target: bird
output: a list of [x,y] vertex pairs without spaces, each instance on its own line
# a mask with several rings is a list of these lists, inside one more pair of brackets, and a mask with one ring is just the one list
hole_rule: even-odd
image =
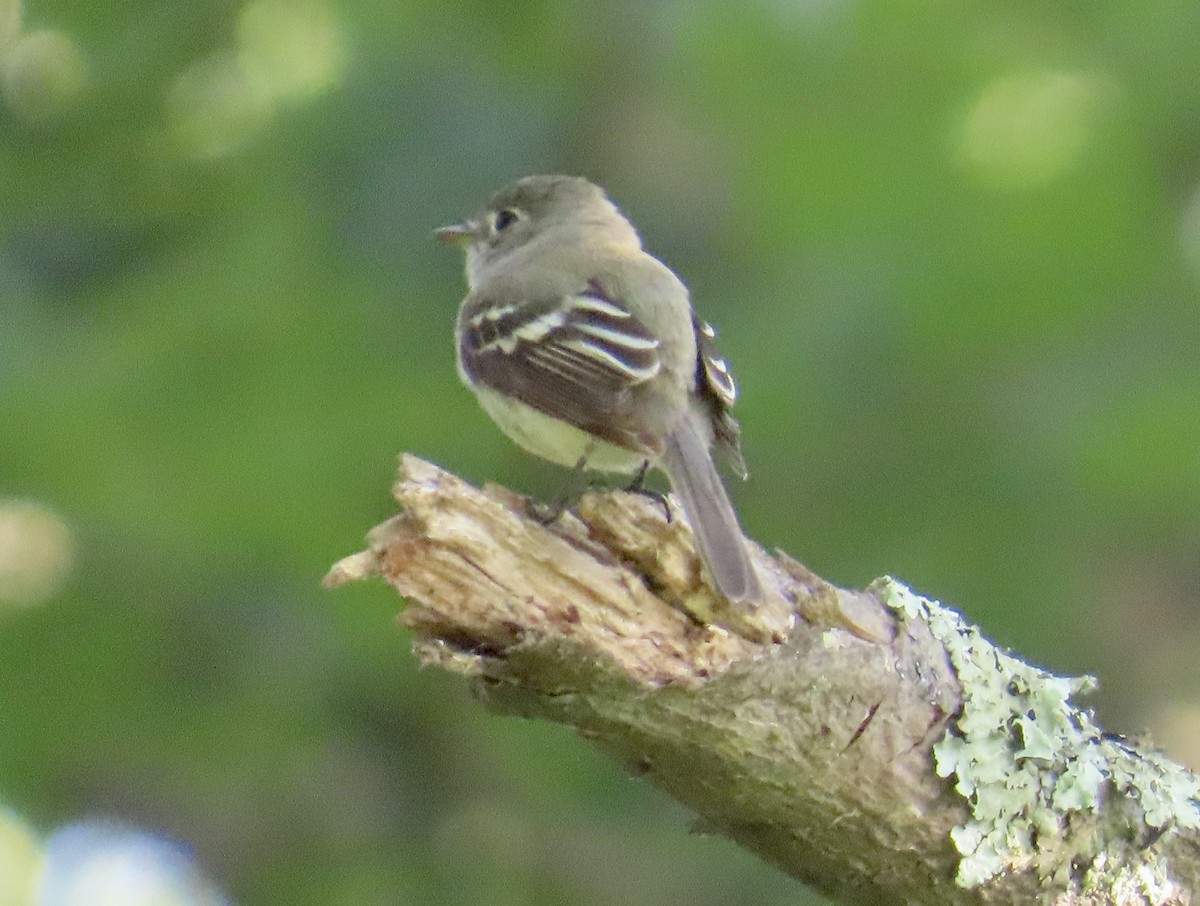
[[732,602],[754,608],[763,602],[764,592],[736,515],[712,457],[712,448],[720,449],[737,475],[746,478],[739,425],[730,412],[738,390],[728,363],[717,354],[714,329],[694,313],[688,289],[672,270],[645,250],[637,230],[599,186],[580,176],[534,175],[513,181],[493,193],[480,214],[434,232],[438,238],[464,250],[467,293],[459,308],[455,330],[458,374],[500,429],[526,451],[565,467],[644,476],[649,466],[664,470],[677,497],[717,590]]

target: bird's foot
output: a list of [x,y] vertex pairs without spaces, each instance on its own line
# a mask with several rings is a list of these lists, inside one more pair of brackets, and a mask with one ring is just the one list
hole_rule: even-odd
[[659,504],[663,509],[665,518],[668,523],[672,522],[672,512],[667,495],[660,491],[645,486],[644,482],[650,465],[649,460],[644,460],[641,466],[634,476],[631,482],[624,488],[625,492],[645,497]]

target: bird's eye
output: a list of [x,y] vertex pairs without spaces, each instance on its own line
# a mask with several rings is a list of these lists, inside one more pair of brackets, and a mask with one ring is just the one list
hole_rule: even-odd
[[497,232],[502,231],[521,218],[518,212],[512,209],[502,209],[495,215],[494,227]]

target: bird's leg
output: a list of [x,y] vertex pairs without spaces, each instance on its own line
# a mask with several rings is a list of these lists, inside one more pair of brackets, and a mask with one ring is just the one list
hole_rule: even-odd
[[646,497],[662,506],[667,523],[672,522],[672,513],[669,500],[666,494],[651,488],[647,488],[644,483],[651,462],[647,458],[642,464],[629,484],[623,489],[628,493]]
[[640,467],[637,471],[629,484],[624,490],[629,493],[642,493],[644,489],[644,484],[648,471],[650,463],[648,459],[644,459]]

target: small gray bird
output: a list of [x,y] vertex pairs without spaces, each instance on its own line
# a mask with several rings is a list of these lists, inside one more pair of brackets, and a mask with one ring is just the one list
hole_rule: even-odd
[[532,175],[497,190],[482,213],[466,222],[437,230],[438,238],[465,249],[468,291],[456,320],[457,356],[459,375],[502,430],[524,449],[560,465],[634,474],[647,463],[665,470],[695,534],[700,552],[720,592],[733,602],[758,605],[764,597],[737,519],[709,452],[714,443],[725,452],[738,475],[746,477],[738,425],[730,413],[737,389],[726,362],[716,354],[713,329],[693,314],[687,288],[672,271],[645,251],[635,229],[599,187],[580,177]]

